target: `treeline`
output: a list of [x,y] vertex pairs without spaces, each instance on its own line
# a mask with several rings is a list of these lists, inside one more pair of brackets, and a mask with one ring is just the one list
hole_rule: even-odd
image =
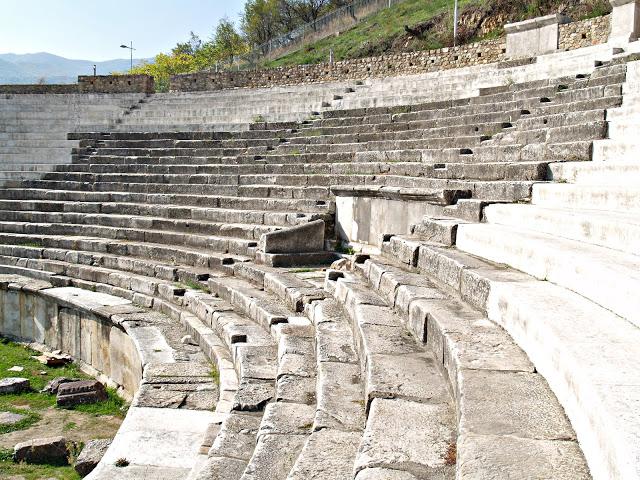
[[249,44],[255,46],[265,43],[274,38],[291,31],[305,24],[313,22],[322,16],[336,9],[351,3],[351,0],[247,0],[241,22],[242,30]]
[[155,79],[157,92],[167,91],[169,87],[169,79],[171,75],[194,72],[209,69],[232,69],[235,61],[253,48],[291,30],[310,22],[335,9],[351,2],[347,0],[247,0],[238,27],[226,17],[220,21],[209,39],[204,40],[192,32],[188,41],[179,43],[168,53],[158,54],[151,63],[144,63],[133,68],[131,73],[152,75]]

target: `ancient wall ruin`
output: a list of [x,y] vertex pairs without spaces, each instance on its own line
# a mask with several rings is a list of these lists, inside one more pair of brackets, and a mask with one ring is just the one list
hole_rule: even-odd
[[[172,76],[171,83],[171,91],[195,91],[218,90],[232,88],[253,88],[335,81],[364,79],[370,77],[377,77],[424,73],[498,62],[506,60],[506,43],[504,38],[460,46],[343,61],[337,62],[242,71],[202,72]],[[604,16],[559,26],[559,50],[569,50],[606,42],[609,34],[609,16]]]
[[67,94],[90,93],[104,93],[108,94],[119,93],[154,93],[154,78],[148,75],[107,75],[105,76],[79,76],[77,84],[39,84],[9,85],[0,85],[0,94]]

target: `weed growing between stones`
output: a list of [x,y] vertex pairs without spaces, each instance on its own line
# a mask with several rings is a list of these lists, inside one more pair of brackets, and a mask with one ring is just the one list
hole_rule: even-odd
[[181,288],[188,288],[201,291],[208,293],[210,293],[210,291],[208,287],[207,287],[201,283],[196,281],[187,280],[183,282],[178,284],[177,285]]
[[220,374],[216,366],[215,365],[211,365],[210,375],[215,383],[218,385],[219,385],[220,381]]

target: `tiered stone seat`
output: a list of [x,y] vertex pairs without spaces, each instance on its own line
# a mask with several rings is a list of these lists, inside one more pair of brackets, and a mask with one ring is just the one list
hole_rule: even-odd
[[[635,401],[633,376],[624,365],[636,365],[636,301],[627,301],[635,284],[637,170],[631,162],[609,165],[621,151],[615,135],[626,135],[636,120],[632,94],[636,69],[623,58],[593,68],[593,56],[609,50],[599,46],[567,60],[566,69],[544,63],[504,71],[538,73],[511,84],[503,73],[464,94],[467,71],[447,74],[455,93],[446,101],[416,96],[422,79],[398,79],[403,90],[394,96],[369,88],[380,103],[365,101],[360,108],[348,108],[347,93],[330,105],[345,107],[308,118],[301,115],[334,87],[271,90],[273,97],[266,101],[267,90],[157,96],[119,122],[118,131],[70,134],[76,144],[71,161],[35,179],[12,182],[0,190],[0,273],[41,279],[54,287],[82,289],[123,298],[172,331],[168,344],[180,344],[177,332],[189,333],[180,362],[207,357],[216,363],[221,387],[215,410],[189,441],[198,449],[179,461],[179,471],[158,470],[154,473],[194,480],[231,479],[414,480],[425,478],[537,478],[572,479],[613,478],[635,475],[636,417],[625,401]],[[257,264],[261,236],[321,219],[333,235],[337,195],[380,195],[421,200],[430,216],[409,235],[384,235],[381,255],[357,256],[341,270],[277,268]],[[168,407],[202,406],[199,393],[185,394],[172,383],[182,372],[153,368],[135,396],[141,408],[157,408],[145,402],[153,392]],[[121,440],[95,478],[113,478],[113,462],[128,444]],[[120,438],[141,438],[140,419],[134,416]],[[622,105],[611,139],[605,140],[611,110]],[[256,113],[270,121],[249,125],[243,115]],[[629,279],[629,289],[613,283],[618,275]],[[216,128],[236,129],[241,122],[245,131],[215,132]],[[604,361],[623,366],[613,374]],[[152,422],[163,424],[161,416],[151,411]],[[246,101],[245,114],[233,102]],[[286,96],[295,100],[278,111]],[[562,183],[545,183],[550,176]]]
[[[627,63],[627,77],[622,108],[606,111],[610,121],[610,139],[595,142],[592,162],[573,162],[550,164],[554,182],[534,185],[530,205],[489,205],[484,208],[484,223],[465,223],[454,219],[436,220],[426,219],[424,225],[416,226],[414,236],[393,236],[383,246],[383,251],[394,259],[401,259],[406,268],[413,267],[454,291],[505,328],[531,359],[537,369],[547,380],[571,420],[594,478],[636,478],[638,474],[637,433],[638,417],[631,406],[637,402],[636,380],[638,323],[636,294],[637,288],[638,170],[630,153],[634,151],[634,141],[627,136],[636,123],[634,111],[638,81],[638,62]],[[457,249],[445,248],[429,242],[444,237]]]
[[143,108],[132,112],[121,121],[117,127],[118,131],[178,131],[182,130],[197,131],[224,131],[247,130],[249,124],[262,122],[301,121],[309,117],[314,112],[318,112],[330,105],[333,98],[346,91],[354,82],[333,82],[328,84],[249,89],[235,89],[210,92],[174,92],[166,94],[155,94]]
[[77,142],[66,138],[67,132],[91,129],[108,129],[127,112],[144,102],[145,94],[61,94],[57,95],[20,94],[0,96],[0,185],[9,180],[18,180],[26,178],[39,178],[43,172],[51,170],[54,165],[69,162],[69,149],[77,146]]

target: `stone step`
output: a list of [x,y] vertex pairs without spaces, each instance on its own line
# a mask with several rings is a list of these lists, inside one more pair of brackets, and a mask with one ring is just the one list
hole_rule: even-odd
[[550,173],[550,179],[560,183],[568,183],[580,185],[605,186],[617,187],[624,186],[635,186],[640,184],[640,162],[623,163],[597,162],[565,162],[561,163],[553,163],[549,165]]
[[249,261],[248,257],[238,255],[224,254],[199,249],[138,242],[86,237],[69,237],[65,236],[0,233],[0,245],[17,245],[36,246],[40,248],[60,248],[125,255],[150,259],[177,265],[184,265],[226,272],[232,271],[232,265],[236,262]]
[[594,142],[593,151],[593,162],[607,162],[612,163],[616,162],[626,163],[639,161],[637,153],[640,146],[640,142],[631,138],[626,138],[619,140],[602,140]]
[[564,184],[551,183],[547,184],[537,184],[533,186],[532,203],[542,207],[557,208],[573,208],[612,211],[622,213],[634,213],[640,211],[640,191],[635,185],[627,187],[624,183],[620,186],[579,184]]
[[640,301],[634,293],[640,285],[640,261],[637,256],[572,240],[568,240],[522,228],[490,224],[466,224],[458,226],[457,243],[458,249],[498,263],[502,263],[522,271],[542,280],[546,280],[582,295],[636,325],[640,325],[639,307]]
[[516,228],[526,224],[526,229],[568,239],[621,251],[631,254],[638,254],[640,250],[640,214],[627,214],[602,211],[546,208],[533,205],[510,205],[496,204],[485,207],[484,212],[485,219],[488,223],[502,225]]
[[[512,478],[534,478],[543,472],[538,469],[531,471],[525,466],[529,459],[540,458],[535,463],[544,466],[544,476],[550,478],[590,478],[587,467],[572,429],[556,399],[541,375],[537,373],[528,358],[503,329],[489,320],[481,313],[435,287],[426,276],[415,272],[391,258],[373,257],[356,266],[363,274],[370,287],[379,292],[402,317],[409,328],[440,360],[455,399],[458,413],[457,464],[457,475],[462,478],[485,478],[498,471],[508,471]],[[484,451],[482,461],[477,461],[478,451]],[[504,457],[505,449],[509,449],[508,462]],[[485,451],[487,445],[493,446]]]
[[446,462],[447,454],[455,445],[455,417],[448,388],[437,366],[435,359],[416,343],[415,339],[382,298],[372,291],[352,281],[339,278],[331,288],[351,321],[355,339],[363,367],[367,421],[355,462],[354,471],[356,475],[376,468],[386,468],[396,470],[406,470],[409,463],[413,474],[422,475],[435,471],[447,478],[455,471],[454,462]]
[[[0,232],[5,233],[28,234],[59,235],[97,237],[108,239],[116,239],[128,241],[148,242],[165,245],[177,245],[218,252],[244,256],[254,258],[258,243],[257,239],[244,239],[210,235],[199,235],[194,233],[168,230],[149,230],[139,227],[131,228],[102,226],[94,224],[62,223],[38,223],[33,221],[25,222],[18,222],[0,221]],[[75,235],[68,235],[72,231]]]
[[253,225],[254,224],[205,222],[190,220],[172,220],[160,217],[143,217],[128,215],[89,214],[82,213],[62,212],[14,211],[2,210],[3,222],[23,222],[88,225],[121,228],[129,228],[149,230],[161,230],[171,232],[177,231],[196,234],[205,234],[224,237],[231,237],[257,241],[265,233],[279,230],[277,226]]
[[[567,413],[594,478],[612,478],[638,475],[637,464],[629,459],[635,456],[638,416],[626,406],[637,401],[637,393],[632,387],[636,370],[632,367],[638,362],[637,344],[640,332],[636,326],[585,298],[566,289],[495,264],[457,250],[396,236],[387,243],[390,253],[410,265],[418,266],[419,271],[435,279],[487,314],[489,319],[502,326],[528,355],[538,372],[542,374]],[[619,365],[630,366],[620,370]]]
[[[0,190],[0,198],[9,198],[0,201],[0,210],[17,210],[62,211],[72,212],[147,215],[163,217],[190,218],[196,220],[235,223],[244,223],[249,220],[253,223],[277,225],[296,225],[309,219],[326,218],[333,208],[332,202],[321,200],[278,198],[265,199],[246,197],[231,197],[205,198],[195,195],[171,195],[170,200],[175,203],[166,203],[168,199],[167,194],[159,194],[106,192],[93,192],[66,190],[28,190],[16,188]],[[259,210],[268,206],[273,210]],[[307,209],[308,213],[298,211]]]

